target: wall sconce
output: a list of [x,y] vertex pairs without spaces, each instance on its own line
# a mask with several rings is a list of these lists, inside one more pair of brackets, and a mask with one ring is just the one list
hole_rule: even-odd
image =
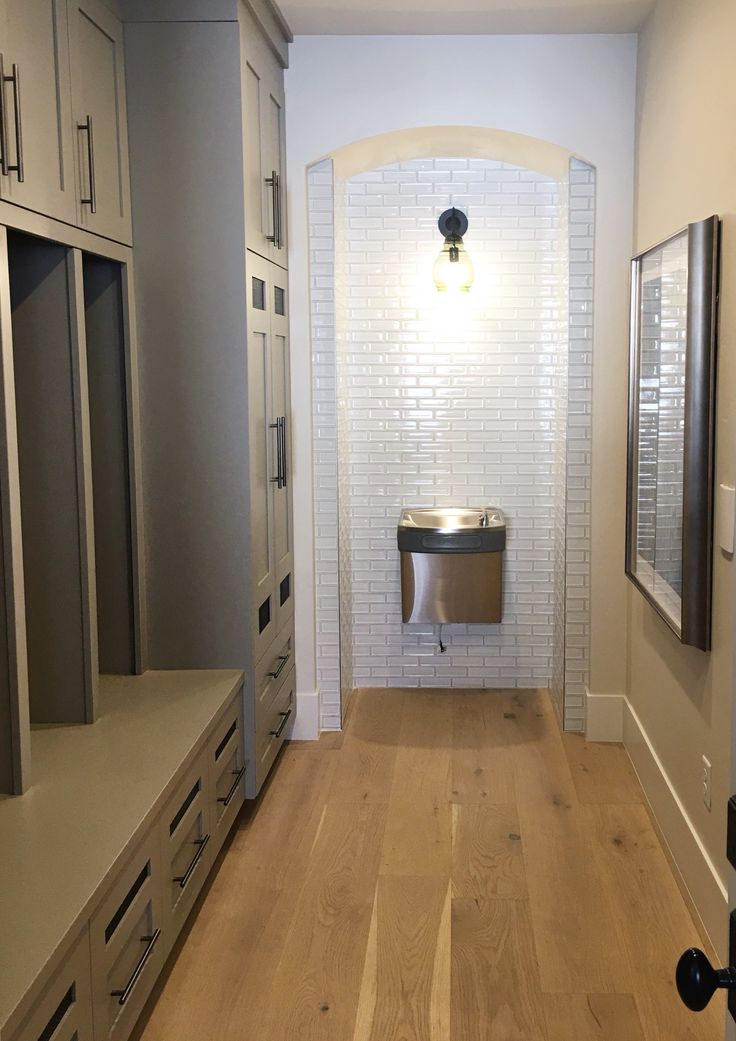
[[436,288],[439,292],[454,291],[469,292],[474,280],[474,266],[464,246],[462,237],[468,229],[468,220],[466,214],[454,207],[443,212],[438,221],[438,228],[445,238],[444,245],[433,265],[433,277]]

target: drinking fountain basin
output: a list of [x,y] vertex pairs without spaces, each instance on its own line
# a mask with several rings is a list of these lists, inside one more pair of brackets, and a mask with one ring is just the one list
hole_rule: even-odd
[[409,622],[454,623],[498,623],[502,617],[503,556],[506,539],[506,523],[502,511],[496,507],[440,507],[404,508],[399,521],[397,538],[401,559],[402,621]]

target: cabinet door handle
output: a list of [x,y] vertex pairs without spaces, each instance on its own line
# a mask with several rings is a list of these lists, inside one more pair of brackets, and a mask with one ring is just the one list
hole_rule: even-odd
[[284,488],[284,483],[282,449],[282,443],[280,433],[280,419],[277,419],[276,422],[269,424],[269,429],[276,430],[277,476],[270,478],[271,483],[275,483],[279,489]]
[[195,840],[194,845],[198,847],[183,876],[172,877],[172,881],[178,883],[181,889],[185,888],[190,880],[205,850],[210,838],[209,833],[201,839]]
[[7,116],[5,104],[5,92],[4,87],[6,80],[4,73],[4,62],[3,55],[0,53],[0,175],[7,176],[9,172],[8,165],[7,122]]
[[284,655],[280,655],[276,658],[280,663],[276,670],[267,674],[272,678],[276,679],[280,676],[289,660],[290,660],[290,652],[288,652]]
[[226,796],[222,797],[218,797],[217,801],[222,804],[226,809],[231,801],[246,770],[247,764],[238,770],[233,772],[235,778],[231,787]]
[[283,245],[282,236],[282,205],[281,186],[280,175],[275,173],[276,183],[276,211],[278,220],[277,221],[277,236],[275,244],[278,249],[281,249]]
[[80,199],[82,205],[89,205],[91,213],[95,214],[97,210],[96,180],[95,171],[94,142],[93,122],[91,115],[88,114],[84,123],[77,123],[78,130],[87,133],[88,150],[88,165],[89,195]]
[[292,709],[291,707],[285,712],[280,712],[279,714],[282,718],[281,722],[276,730],[270,731],[270,735],[276,738],[280,737],[284,730],[292,713]]
[[282,416],[278,421],[280,425],[281,451],[282,467],[282,488],[287,488],[287,452],[286,429],[286,417]]
[[279,210],[279,177],[277,171],[273,170],[271,176],[264,179],[266,184],[271,187],[272,217],[272,234],[266,236],[268,241],[274,243],[279,249],[279,240],[280,230],[279,225],[280,221]]
[[131,976],[123,990],[115,990],[110,992],[110,996],[117,997],[119,1006],[124,1006],[127,1002],[139,979],[148,961],[161,934],[160,928],[157,928],[153,934],[140,937],[141,942],[145,942],[147,946],[135,967]]
[[[24,170],[21,94],[20,89],[20,72],[19,65],[13,63],[11,76],[5,75],[4,68],[0,61],[0,146],[2,153],[0,157],[0,170],[4,176],[11,172],[16,172],[18,181],[24,182]],[[4,83],[13,83],[13,104],[15,131],[16,163],[12,165],[8,159],[7,128],[7,115],[4,99]]]

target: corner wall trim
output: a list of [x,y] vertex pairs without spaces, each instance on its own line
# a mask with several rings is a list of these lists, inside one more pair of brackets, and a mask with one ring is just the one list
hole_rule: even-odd
[[627,698],[622,697],[623,715],[623,741],[643,789],[651,810],[680,875],[680,879],[700,917],[702,925],[714,948],[722,956],[727,953],[728,901],[727,889],[694,826],[640,720]]
[[305,741],[318,740],[320,731],[319,722],[319,692],[297,692],[297,706],[296,717],[289,738],[291,740],[301,740]]
[[586,721],[585,728],[586,740],[594,742],[622,742],[624,738],[624,707],[625,699],[624,695],[609,694],[603,695],[592,694],[586,689]]

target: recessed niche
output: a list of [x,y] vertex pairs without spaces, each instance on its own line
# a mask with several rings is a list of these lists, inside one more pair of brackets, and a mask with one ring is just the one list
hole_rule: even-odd
[[94,516],[94,533],[99,665],[101,673],[130,674],[136,672],[136,656],[131,508],[131,492],[124,308],[121,264],[86,254],[83,259],[87,374],[89,400],[90,438]]
[[93,632],[90,628],[91,584],[82,446],[80,359],[76,311],[77,290],[73,251],[63,246],[19,233],[8,232],[8,252],[18,448],[30,711],[32,723],[90,722],[94,717],[96,670]]

